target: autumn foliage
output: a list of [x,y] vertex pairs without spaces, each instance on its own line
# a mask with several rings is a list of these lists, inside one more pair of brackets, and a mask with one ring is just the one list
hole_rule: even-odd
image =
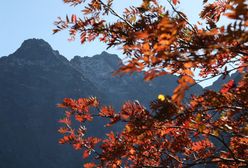
[[[63,0],[73,6],[82,5],[82,16],[66,16],[65,20],[60,18],[55,23],[57,27],[54,33],[65,29],[69,30],[71,40],[79,35],[82,44],[98,38],[110,47],[118,46],[129,59],[116,73],[129,73],[145,71],[145,80],[151,80],[156,77],[168,74],[174,74],[179,76],[178,85],[175,89],[172,97],[160,95],[151,102],[149,110],[137,102],[125,102],[120,110],[116,110],[111,106],[102,106],[96,97],[82,98],[75,100],[67,98],[58,106],[65,109],[65,117],[59,121],[65,126],[58,129],[63,136],[58,143],[65,144],[70,144],[77,150],[82,150],[84,159],[92,155],[96,161],[84,164],[85,167],[189,167],[197,165],[215,164],[221,167],[248,167],[248,127],[247,123],[248,101],[248,75],[247,71],[248,55],[248,35],[246,30],[248,23],[247,2],[243,0],[217,0],[213,2],[203,1],[203,6],[200,16],[201,20],[195,25],[191,24],[184,13],[178,10],[179,0],[166,1],[148,0],[143,0],[139,6],[131,6],[119,14],[113,7],[114,0]],[[219,91],[205,91],[201,96],[192,96],[188,102],[183,102],[185,91],[197,83],[221,75],[225,78],[229,73],[238,70],[242,77],[240,81],[231,80]],[[92,137],[87,135],[86,123],[93,123],[96,117],[106,119],[110,122],[104,126],[112,126],[120,123],[124,124],[124,128],[118,132],[110,132],[104,137]],[[203,80],[194,79],[195,70],[200,70],[199,75]],[[228,19],[229,24],[223,25],[218,21],[222,18]],[[107,16],[113,16],[117,19],[106,21]],[[71,122],[79,122],[76,126]]]

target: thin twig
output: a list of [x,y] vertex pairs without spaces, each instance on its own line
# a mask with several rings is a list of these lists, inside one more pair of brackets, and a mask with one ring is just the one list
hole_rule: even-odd
[[170,0],[167,0],[170,5],[174,11],[175,12],[185,21],[186,21],[188,25],[192,28],[192,29],[197,35],[197,31],[194,27],[188,20],[187,18],[186,18],[177,10],[176,9],[173,4],[172,4]]
[[117,17],[126,23],[129,27],[134,28],[132,24],[122,17],[114,10],[110,7],[100,0],[99,1],[105,8],[109,9],[110,13]]

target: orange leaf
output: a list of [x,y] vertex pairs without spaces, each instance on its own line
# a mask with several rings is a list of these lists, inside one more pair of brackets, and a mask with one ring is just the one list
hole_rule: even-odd
[[58,132],[62,134],[67,133],[65,132],[69,131],[69,129],[65,127],[60,127],[62,128],[59,128]]
[[83,153],[83,158],[88,158],[90,154],[90,151],[89,150],[85,150]]
[[149,37],[149,34],[146,32],[137,32],[136,35],[137,38],[141,39],[145,39]]
[[75,116],[75,120],[80,121],[78,122],[83,122],[84,121],[84,117],[81,115],[76,114]]
[[93,168],[97,166],[93,163],[86,163],[85,165],[84,163],[84,168]]
[[135,154],[136,151],[132,148],[129,150],[130,154],[133,154],[131,155]]
[[190,85],[195,83],[195,80],[191,77],[187,75],[182,76],[181,79],[180,77],[178,81],[179,85],[175,88],[172,98],[172,99],[176,104],[181,105],[181,101],[183,100],[185,92],[190,86]]
[[77,21],[76,15],[72,15],[71,18],[72,23],[76,23]]

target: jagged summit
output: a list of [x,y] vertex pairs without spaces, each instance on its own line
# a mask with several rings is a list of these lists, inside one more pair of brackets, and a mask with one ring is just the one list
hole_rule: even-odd
[[109,53],[105,51],[104,51],[100,54],[98,54],[91,57],[87,56],[82,56],[84,57],[80,56],[77,56],[79,55],[73,56],[75,57],[70,60],[73,61],[82,59],[86,59],[84,60],[91,59],[91,60],[95,59],[93,60],[97,59],[104,60],[102,59],[106,60],[110,60],[114,61],[121,62],[121,59],[117,56],[119,55]]
[[19,59],[23,59],[32,61],[43,60],[59,54],[58,52],[53,50],[49,43],[42,39],[38,39],[32,38],[34,39],[29,39],[24,41],[21,45],[13,54],[9,55],[9,57],[14,57]]
[[21,48],[28,48],[35,47],[39,48],[37,47],[43,48],[52,49],[52,48],[49,43],[42,39],[31,38],[33,39],[28,39],[23,42],[21,46]]
[[105,51],[104,50],[101,54],[94,56],[96,60],[97,59],[101,59],[101,58],[110,65],[115,68],[119,68],[120,65],[122,65],[122,60],[115,54],[111,54]]
[[111,54],[105,51],[101,52],[103,53],[93,56],[93,58],[98,59],[100,59],[111,60],[111,61],[119,63],[123,61],[118,57],[119,56],[115,54]]
[[41,51],[46,52],[48,53],[53,51],[53,50],[49,43],[42,39],[31,38],[33,39],[28,39],[23,42],[20,47],[17,51],[22,52],[27,52],[35,50],[40,52]]
[[100,71],[107,72],[112,72],[118,69],[122,64],[122,60],[115,54],[111,54],[105,51],[104,50],[101,54],[95,55],[91,57],[85,56],[84,57],[76,56],[70,61],[74,66],[80,66],[85,68],[87,67],[91,69],[93,68],[94,69],[96,68],[100,70]]

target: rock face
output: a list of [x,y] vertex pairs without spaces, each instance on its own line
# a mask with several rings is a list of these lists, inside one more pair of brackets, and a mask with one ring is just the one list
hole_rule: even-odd
[[[129,75],[119,76],[118,75],[114,76],[112,75],[122,64],[121,59],[116,55],[107,53],[107,52],[100,53],[102,54],[91,57],[82,57],[76,56],[70,61],[73,66],[77,69],[99,89],[107,95],[109,101],[117,107],[119,107],[124,101],[129,100],[139,100],[141,104],[146,104],[144,105],[149,106],[149,102],[154,99],[156,99],[157,95],[161,93],[167,95],[172,95],[173,91],[177,85],[177,81],[178,77],[173,75],[168,75],[161,77],[156,78],[153,80],[148,82],[144,82],[144,75],[141,73],[136,73],[130,76]],[[196,85],[187,92],[187,96],[193,93],[199,94],[202,92],[202,88],[200,85]]]
[[[122,64],[121,60],[115,55],[104,52],[93,57],[82,57],[76,56],[70,61],[51,48],[49,44],[43,40],[35,39],[30,39],[25,41],[17,51],[9,56],[0,58],[0,132],[1,136],[0,143],[0,167],[9,168],[14,168],[18,167],[25,168],[59,168],[73,168],[82,166],[81,154],[71,149],[71,146],[62,146],[57,143],[60,136],[57,132],[58,126],[57,122],[63,115],[56,106],[63,98],[68,97],[76,98],[80,97],[97,96],[107,104],[111,104],[118,109],[124,101],[137,99],[143,104],[148,105],[149,101],[155,99],[159,93],[171,95],[176,85],[177,76],[169,75],[159,78],[147,83],[143,82],[143,74],[135,74],[131,76],[118,76],[112,77],[112,73]],[[96,124],[89,129],[100,136],[103,136],[103,129]],[[198,85],[191,89],[187,95],[202,92],[202,88]]]

